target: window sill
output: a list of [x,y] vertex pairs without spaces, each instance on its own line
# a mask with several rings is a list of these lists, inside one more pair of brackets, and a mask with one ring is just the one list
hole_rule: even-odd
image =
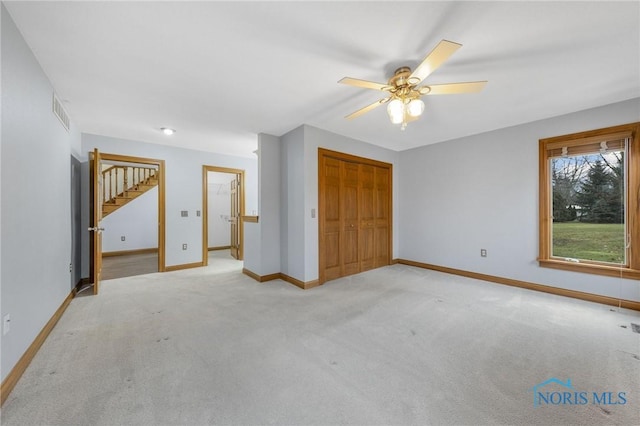
[[553,259],[538,259],[539,266],[555,269],[566,270],[576,272],[587,273],[606,276],[640,280],[640,270],[628,268],[629,267],[621,267],[584,263],[576,263]]

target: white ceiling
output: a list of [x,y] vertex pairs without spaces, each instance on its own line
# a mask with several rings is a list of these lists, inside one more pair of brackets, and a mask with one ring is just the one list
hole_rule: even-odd
[[[398,151],[598,106],[640,96],[640,2],[303,2],[208,2],[5,2],[8,10],[65,104],[71,118],[83,132],[251,157],[257,145],[257,133],[263,132],[279,136],[300,125],[308,124]],[[399,65],[416,66],[442,38],[464,44],[446,63],[427,78],[426,83],[489,80],[482,94],[427,96],[425,115],[402,132],[388,121],[384,106],[350,122],[342,117],[380,98],[380,92],[336,84],[344,76],[385,82]],[[178,129],[175,135],[167,137],[159,133],[162,126]]]

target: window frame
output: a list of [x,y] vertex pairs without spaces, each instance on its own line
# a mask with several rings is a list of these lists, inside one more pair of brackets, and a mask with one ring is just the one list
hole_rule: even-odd
[[[633,279],[640,279],[640,122],[627,124],[582,132],[542,139],[539,140],[539,254],[538,258],[539,266],[556,269]],[[552,252],[552,229],[553,225],[551,197],[552,193],[551,184],[550,161],[550,146],[557,146],[561,143],[565,146],[573,146],[586,145],[597,140],[604,140],[619,136],[621,134],[630,134],[626,156],[627,165],[626,182],[626,203],[625,207],[627,231],[630,246],[627,250],[627,265],[611,265],[583,260],[576,262],[551,256]]]

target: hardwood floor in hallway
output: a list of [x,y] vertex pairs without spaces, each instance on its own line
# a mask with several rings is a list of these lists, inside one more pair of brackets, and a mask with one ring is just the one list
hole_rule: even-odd
[[[144,253],[142,254],[134,254],[128,255],[103,257],[102,262],[102,280],[107,280],[147,274],[158,272],[158,253]],[[215,250],[209,251],[209,258],[208,262],[210,267],[227,270],[241,269],[242,262],[235,259],[231,256],[229,248],[225,250]]]
[[128,255],[103,257],[102,262],[102,279],[105,280],[141,275],[158,272],[158,253],[145,253],[141,254],[134,254]]

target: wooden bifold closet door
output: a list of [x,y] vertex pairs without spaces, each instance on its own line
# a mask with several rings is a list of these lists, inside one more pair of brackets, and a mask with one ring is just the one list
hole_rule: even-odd
[[390,264],[391,258],[391,164],[326,150],[319,148],[319,267],[320,283],[330,280]]

